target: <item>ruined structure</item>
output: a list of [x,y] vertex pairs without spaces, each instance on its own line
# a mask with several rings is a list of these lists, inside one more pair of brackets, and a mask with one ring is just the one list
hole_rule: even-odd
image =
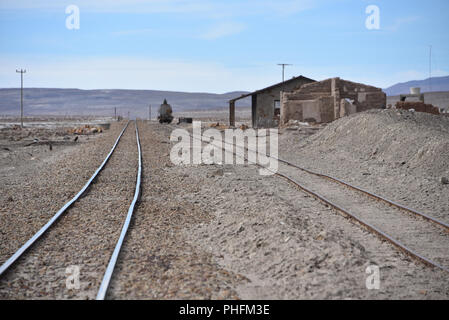
[[292,92],[283,92],[281,102],[281,124],[285,124],[290,120],[297,120],[306,122],[327,123],[350,114],[376,108],[386,108],[386,94],[379,88],[349,81],[338,78],[334,78],[304,85]]
[[425,102],[424,98],[424,94],[421,93],[420,88],[419,88],[414,87],[410,88],[410,94],[401,94],[400,96],[400,100],[401,102],[405,102],[407,98],[417,98],[423,103]]
[[235,126],[235,102],[251,95],[252,99],[251,115],[252,113],[252,128],[271,128],[279,125],[280,115],[280,108],[281,92],[289,92],[300,89],[302,85],[315,82],[316,81],[302,76],[298,76],[291,79],[254,92],[243,95],[229,101],[230,111],[230,126]]

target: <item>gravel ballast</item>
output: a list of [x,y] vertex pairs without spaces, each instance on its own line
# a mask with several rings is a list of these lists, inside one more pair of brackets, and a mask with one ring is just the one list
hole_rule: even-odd
[[133,222],[123,246],[108,295],[109,299],[234,299],[239,298],[234,289],[238,283],[245,283],[246,278],[221,267],[211,254],[200,249],[198,243],[189,243],[184,235],[184,231],[191,226],[200,225],[210,221],[211,215],[207,207],[202,206],[201,186],[181,167],[174,167],[169,160],[170,144],[169,138],[170,130],[167,126],[156,124],[149,126],[145,121],[139,127],[142,147],[143,165],[142,197],[133,218]]
[[[58,299],[68,298],[73,299],[91,299],[95,298],[99,285],[116,242],[134,193],[137,170],[137,149],[134,124],[130,124],[109,161],[87,193],[73,205],[47,233],[44,237],[40,240],[2,276],[0,283],[0,297],[10,299],[33,298]],[[80,289],[67,288],[66,282],[68,278],[67,269],[75,265],[80,271]],[[113,143],[107,147],[111,148]]]
[[50,153],[47,146],[36,147],[36,152],[29,156],[30,148],[22,148],[9,155],[8,165],[0,166],[1,181],[0,188],[0,264],[5,261],[23,244],[32,236],[68,201],[76,195],[100,165],[110,150],[115,140],[123,128],[124,123],[114,123],[108,131],[96,136],[80,136],[77,143],[66,146],[55,146]]
[[[412,259],[394,247],[278,176],[261,176],[257,167],[250,165],[173,165],[169,156],[173,144],[169,138],[173,129],[189,126],[170,126],[139,121],[143,161],[142,195],[135,211],[113,275],[107,299],[449,299],[449,285],[446,272],[434,270]],[[447,200],[440,200],[445,189],[440,176],[446,176],[444,140],[447,136],[445,120],[433,123],[431,118],[388,110],[367,112],[338,120],[306,138],[297,130],[282,130],[280,137],[280,156],[296,163],[338,177],[414,208],[446,218]],[[134,193],[137,157],[133,123],[128,129],[111,160],[95,185],[19,263],[0,282],[0,297],[9,299],[28,298],[94,299]],[[4,245],[16,234],[10,224],[27,222],[23,238],[41,225],[54,210],[33,225],[36,214],[34,203],[22,204],[28,213],[10,215],[8,224],[1,225],[4,236],[0,253],[5,257],[22,243],[20,239]],[[71,178],[63,169],[67,166],[78,173],[81,186],[92,172],[72,158],[75,152],[62,157],[57,177],[38,176],[49,188],[48,196],[42,197],[42,202],[60,201],[56,189],[50,188],[52,179],[62,188]],[[98,150],[110,149],[121,127],[113,126],[109,132],[82,146],[92,158]],[[81,288],[67,290],[65,269],[72,264],[80,267]],[[380,267],[380,289],[367,289],[368,267]],[[390,142],[411,135],[414,122],[419,122],[414,145],[401,152],[402,144]],[[323,191],[328,187],[280,165],[281,170]],[[442,163],[430,163],[428,159],[437,159],[436,154]],[[362,200],[350,195],[356,204]],[[31,184],[40,184],[27,176]],[[413,159],[421,149],[422,156]]]

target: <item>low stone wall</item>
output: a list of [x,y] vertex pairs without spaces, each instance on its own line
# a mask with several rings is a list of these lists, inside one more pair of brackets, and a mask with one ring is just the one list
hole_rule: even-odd
[[413,109],[417,112],[421,112],[433,114],[438,115],[440,114],[439,110],[440,109],[430,104],[426,104],[422,102],[403,102],[399,101],[395,105],[397,109],[401,109],[408,110]]

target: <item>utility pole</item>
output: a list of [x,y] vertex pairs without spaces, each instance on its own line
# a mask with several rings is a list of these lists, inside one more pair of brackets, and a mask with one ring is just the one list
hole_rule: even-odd
[[282,63],[284,64],[279,64],[277,65],[282,66],[282,82],[286,81],[285,80],[284,76],[285,66],[290,66],[293,64],[288,64]]
[[130,120],[130,111],[128,111],[128,120]]
[[429,92],[433,91],[432,90],[432,86],[431,77],[432,76],[431,69],[431,65],[432,49],[432,45],[430,45],[429,60]]
[[20,69],[21,70],[16,70],[16,73],[20,73],[21,75],[21,128],[23,128],[23,74],[26,73],[26,70]]
[[285,79],[284,76],[285,66],[291,66],[291,64],[287,64],[283,63],[277,65],[282,66],[282,91],[280,95],[280,100],[284,99],[283,98],[284,86]]
[[149,105],[149,121],[151,121],[151,105]]
[[114,107],[114,120],[117,120],[117,110],[116,109],[118,108]]

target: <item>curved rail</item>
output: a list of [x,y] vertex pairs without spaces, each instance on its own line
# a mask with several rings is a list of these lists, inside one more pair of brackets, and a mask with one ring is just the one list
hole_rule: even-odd
[[379,236],[397,247],[402,251],[416,259],[431,267],[435,267],[449,273],[449,269],[444,267],[437,263],[429,259],[428,259],[407,247],[399,241],[367,222],[355,215],[349,211],[334,203],[318,193],[315,192],[302,185],[295,180],[281,173],[275,172],[275,174],[282,177],[286,179],[294,184],[302,190],[310,194],[316,198],[337,210],[348,216]]
[[340,179],[324,174],[313,171],[299,166],[282,159],[274,157],[271,157],[281,162],[298,169],[311,174],[328,179],[343,185],[351,189],[357,190],[377,200],[384,201],[390,205],[418,216],[436,224],[448,230],[449,230],[449,225],[444,222],[432,217],[428,215],[402,205],[398,203],[361,188],[353,185]]
[[127,122],[109,153],[106,157],[103,162],[100,166],[91,177],[80,191],[69,201],[36,233],[3,264],[0,268],[0,276],[31,246],[50,228],[67,209],[83,195],[92,183],[99,173],[104,167],[110,158],[113,153],[123,134],[128,126],[129,122]]
[[138,130],[136,120],[136,135],[138,150],[138,169],[136,185],[134,197],[132,202],[128,210],[127,216],[122,228],[121,234],[111,257],[98,292],[97,295],[96,300],[104,300],[106,295],[107,291],[121,248],[128,229],[131,221],[135,205],[139,198],[140,194],[141,177],[142,167],[142,160],[141,149]]
[[[310,170],[288,161],[280,158],[269,155],[265,155],[287,165],[298,169],[313,175],[328,179],[343,185],[351,189],[356,190],[365,194],[379,201],[382,201],[390,205],[399,209],[420,217],[437,225],[444,228],[447,231],[449,231],[449,224],[430,216],[426,214],[405,206],[369,191],[359,187],[353,185],[341,179],[328,175]],[[257,153],[257,151],[252,150],[246,147],[244,147],[245,150]],[[224,140],[224,143],[228,144],[230,143],[226,143]]]
[[[405,253],[428,266],[442,270],[449,273],[449,269],[419,254],[406,246],[399,241],[367,222],[340,206],[334,203],[322,195],[311,190],[301,184],[295,180],[283,174],[265,167],[257,163],[252,163],[257,166],[265,169],[289,181],[294,184],[302,190],[310,194],[316,198],[356,221],[368,229],[395,246]],[[376,195],[370,193],[362,189],[353,186],[335,178],[326,175],[318,174],[323,177],[328,177],[332,180],[334,179],[340,183],[348,186],[371,196],[377,197],[381,200],[385,201],[389,204],[394,206],[398,205],[393,202]],[[437,220],[426,215],[417,213],[421,216],[433,222],[437,221]],[[415,213],[415,211],[399,205],[399,208]],[[220,148],[226,152],[231,152],[222,146],[211,143]],[[270,156],[272,158],[285,163],[288,164],[287,161]],[[303,168],[292,164],[289,164],[299,169],[303,170]],[[306,169],[304,170],[314,175],[315,173]],[[447,226],[443,223],[437,222],[445,228]],[[245,147],[246,151],[256,152]],[[202,140],[197,138],[192,135],[193,139]],[[237,152],[233,151],[233,154],[237,156]]]

